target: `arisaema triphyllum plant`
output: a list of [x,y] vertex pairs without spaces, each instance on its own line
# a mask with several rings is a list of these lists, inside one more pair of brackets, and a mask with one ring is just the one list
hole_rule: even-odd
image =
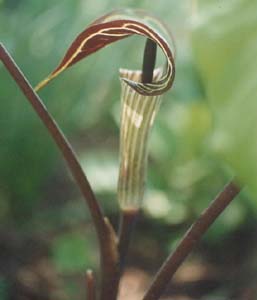
[[[131,229],[140,208],[144,195],[146,175],[148,151],[148,138],[161,102],[161,98],[162,94],[169,90],[172,86],[175,74],[175,66],[173,54],[173,41],[169,31],[161,21],[150,15],[138,10],[119,10],[106,15],[96,20],[87,27],[73,42],[60,63],[56,68],[48,77],[38,84],[35,90],[37,91],[46,86],[49,82],[71,66],[104,47],[110,44],[133,35],[139,35],[146,38],[146,44],[143,59],[143,63],[139,70],[132,70],[120,69],[119,76],[121,83],[121,105],[119,175],[117,190],[117,199],[120,206],[121,218],[117,248],[119,258],[119,273],[121,273],[130,238]],[[166,59],[166,63],[163,67],[155,68],[157,45],[163,53]],[[102,268],[106,265],[102,255]],[[98,230],[99,236],[102,236],[102,229]],[[110,286],[108,289],[113,291],[116,289]],[[106,295],[110,295],[109,292],[102,292]],[[89,76],[94,76],[93,71]],[[103,283],[106,286],[110,283]],[[114,235],[116,234],[111,230]]]
[[[101,283],[96,287],[93,273],[89,270],[86,274],[87,294],[87,300],[117,300],[119,284],[129,243],[131,229],[141,205],[144,194],[144,188],[146,177],[148,149],[148,138],[161,102],[161,96],[171,88],[175,77],[175,68],[173,44],[169,31],[163,23],[153,16],[139,10],[120,10],[108,14],[94,21],[81,33],[74,40],[61,61],[51,74],[33,89],[3,45],[0,45],[0,56],[1,60],[44,124],[61,152],[74,178],[86,201],[94,223],[99,243],[101,263]],[[121,222],[117,233],[105,215],[93,191],[77,157],[73,149],[38,95],[38,91],[63,72],[76,63],[106,46],[133,35],[138,35],[146,38],[142,67],[138,70],[120,70],[121,90],[120,157],[119,177],[117,189],[117,198],[119,203]],[[213,222],[238,193],[240,189],[232,181],[222,191],[186,234],[176,249],[165,262],[157,274],[145,295],[144,300],[158,300],[179,266],[191,251],[196,243]],[[162,51],[166,59],[165,65],[155,69],[155,63],[157,46]],[[92,71],[90,76],[95,76]]]

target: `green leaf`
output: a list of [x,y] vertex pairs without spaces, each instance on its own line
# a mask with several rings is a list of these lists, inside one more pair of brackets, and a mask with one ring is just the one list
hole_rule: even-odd
[[257,69],[256,65],[257,49],[257,2],[250,0],[233,0],[229,1],[205,0],[201,0],[198,4],[198,11],[194,17],[193,48],[197,65],[201,75],[207,98],[211,106],[213,114],[213,133],[211,137],[211,147],[215,154],[222,158],[233,172],[238,176],[242,183],[248,186],[250,191],[256,196],[257,192],[256,177],[257,179],[257,136],[256,132],[257,126]]

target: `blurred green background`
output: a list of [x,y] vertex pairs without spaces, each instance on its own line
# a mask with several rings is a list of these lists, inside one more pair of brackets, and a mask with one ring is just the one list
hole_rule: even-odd
[[[167,23],[173,33],[176,46],[176,78],[172,90],[166,94],[150,138],[148,180],[142,215],[131,248],[130,266],[139,266],[147,273],[153,272],[176,244],[177,240],[188,226],[208,204],[226,182],[236,175],[245,188],[210,230],[196,253],[196,261],[207,259],[216,266],[227,263],[230,269],[243,256],[240,251],[231,259],[233,249],[255,249],[253,236],[256,232],[257,204],[257,141],[256,137],[257,119],[257,69],[256,65],[257,45],[257,0],[221,0],[179,1],[171,0],[147,1],[126,0],[121,3],[113,0],[36,1],[32,0],[0,0],[0,39],[34,86],[53,70],[76,35],[80,32],[93,20],[111,10],[123,7],[142,8],[154,14]],[[55,145],[29,105],[1,63],[0,68],[0,285],[0,299],[25,299],[18,297],[33,283],[38,287],[27,299],[83,299],[83,273],[88,265],[97,270],[98,264],[97,245],[87,209]],[[64,131],[78,153],[86,173],[106,212],[116,227],[118,222],[118,205],[115,199],[118,168],[119,101],[120,89],[118,70],[121,66],[136,69],[141,67],[145,38],[132,37],[104,49],[71,68],[48,85],[40,94],[45,103]],[[225,288],[221,283],[206,292],[203,299],[214,299],[215,295],[223,297],[233,294],[238,278],[232,276]],[[241,269],[249,271],[248,264],[252,266],[251,273],[257,275],[257,257],[246,254]],[[153,252],[146,254],[143,250],[147,245]],[[224,252],[224,245],[229,245],[233,248]],[[186,296],[194,298],[194,294],[188,291]],[[40,286],[41,281],[46,285]]]

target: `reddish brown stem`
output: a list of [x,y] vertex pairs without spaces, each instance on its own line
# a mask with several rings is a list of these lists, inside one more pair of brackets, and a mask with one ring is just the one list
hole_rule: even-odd
[[150,287],[142,300],[158,300],[163,293],[166,289],[171,279],[179,267],[190,253],[201,238],[207,230],[217,218],[237,195],[240,191],[240,188],[232,181],[226,185],[220,194],[213,200],[209,206],[201,215],[197,220],[191,227],[187,232],[175,250],[167,259],[164,263],[155,277]]
[[118,281],[117,277],[119,273],[117,269],[117,259],[118,261],[116,235],[107,218],[105,218],[86,176],[71,146],[49,112],[24,75],[18,67],[8,52],[0,42],[0,60],[2,61],[6,68],[36,112],[37,114],[44,124],[61,152],[70,170],[88,205],[96,230],[99,241],[101,257],[102,279],[102,287],[101,300],[115,300],[117,292],[112,286],[113,282]]
[[121,213],[121,216],[119,230],[119,242],[118,247],[120,258],[120,272],[122,273],[123,271],[126,258],[133,230],[139,211],[138,209],[123,209]]
[[86,279],[87,295],[86,300],[96,300],[96,292],[95,281],[93,273],[91,270],[88,270],[86,273]]

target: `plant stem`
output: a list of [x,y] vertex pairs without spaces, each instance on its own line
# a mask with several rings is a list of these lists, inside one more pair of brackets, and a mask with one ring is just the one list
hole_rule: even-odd
[[133,230],[139,211],[139,209],[122,209],[121,218],[120,216],[119,236],[119,242],[118,246],[120,258],[120,272],[122,273],[124,266],[129,246],[130,241]]
[[155,300],[159,299],[164,292],[171,279],[179,267],[191,252],[196,244],[197,244],[203,235],[211,225],[237,195],[241,191],[237,184],[232,181],[227,184],[217,197],[213,200],[209,206],[200,216],[196,221],[190,228],[186,233],[177,247],[173,253],[166,260],[153,280],[150,287],[142,300]]
[[101,299],[115,300],[117,291],[114,290],[112,286],[113,281],[117,281],[118,272],[117,263],[118,258],[117,241],[116,235],[108,219],[104,215],[102,211],[85,174],[71,146],[53,118],[43,103],[19,68],[14,61],[11,56],[0,42],[0,59],[3,63],[13,78],[44,124],[61,152],[73,176],[85,199],[89,208],[96,230],[99,241],[101,258],[102,280],[102,292]]
[[86,288],[87,294],[86,300],[96,300],[96,292],[95,281],[93,273],[91,270],[88,270],[86,273],[86,284],[87,290]]

